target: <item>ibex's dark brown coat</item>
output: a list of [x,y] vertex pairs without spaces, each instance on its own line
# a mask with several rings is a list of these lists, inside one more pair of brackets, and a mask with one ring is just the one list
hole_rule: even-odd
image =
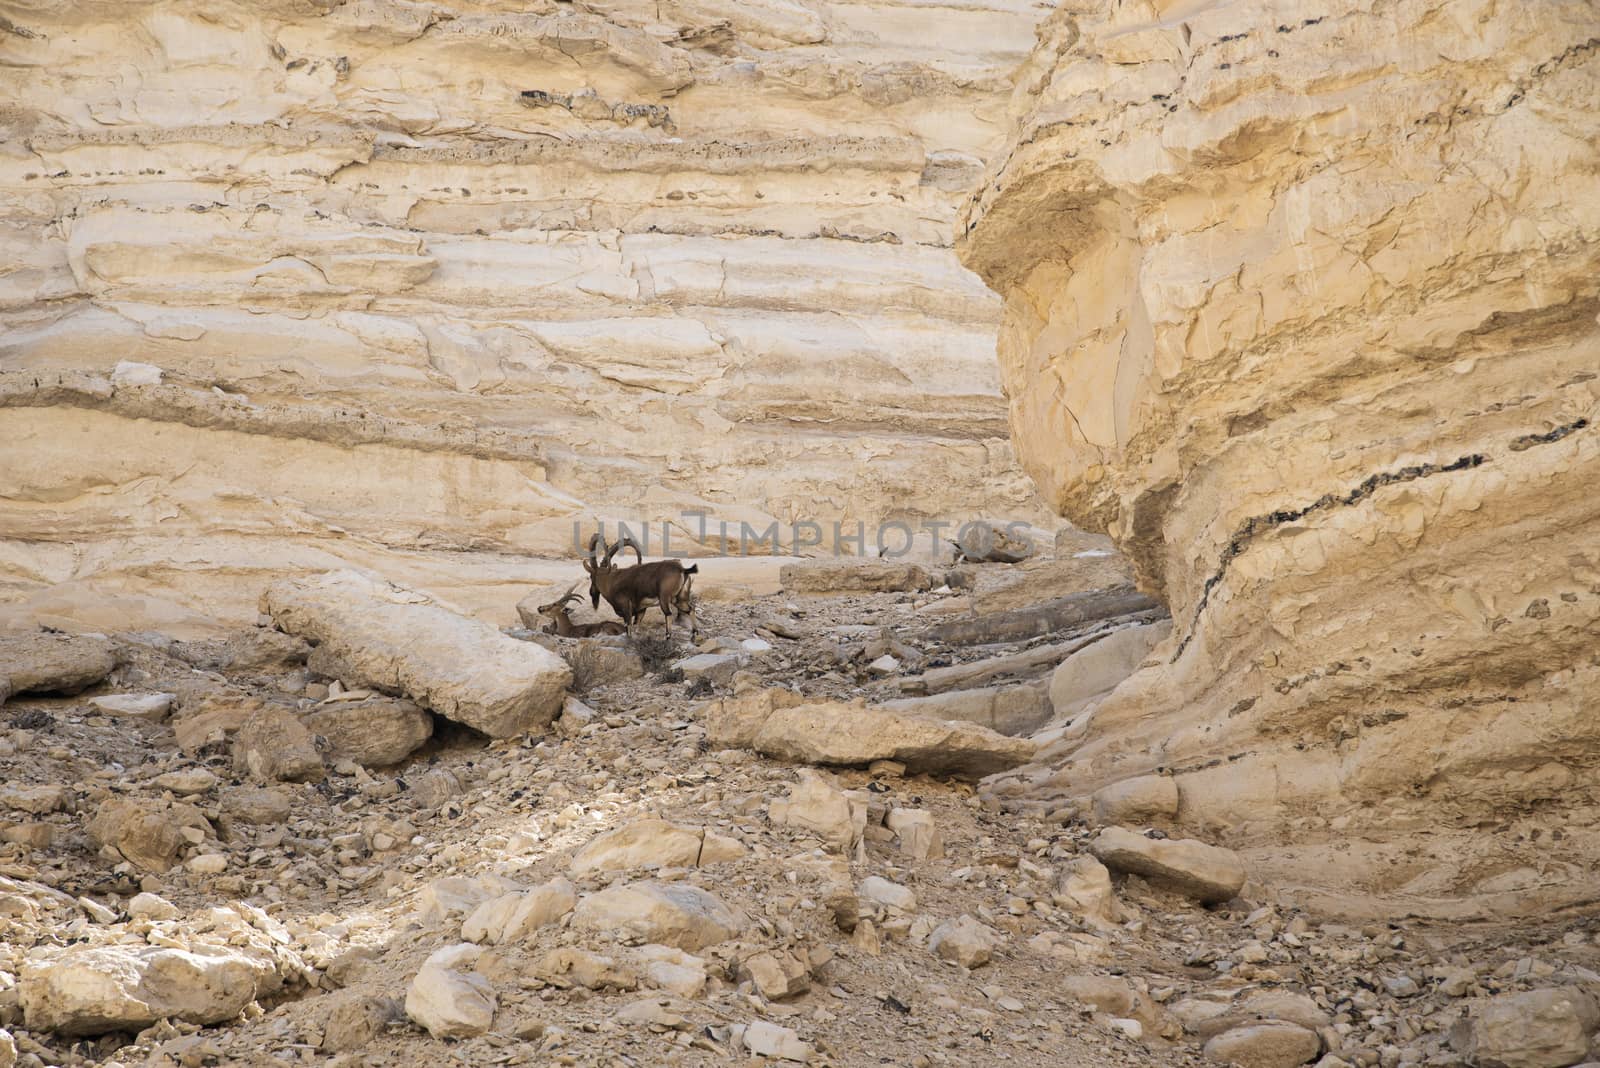
[[[642,563],[642,554],[637,543],[627,536],[607,548],[602,536],[596,533],[590,540],[588,554],[582,562],[591,579],[590,591],[592,604],[597,607],[601,596],[609,603],[626,626],[629,636],[647,607],[656,603],[662,609],[669,638],[674,617],[688,617],[692,638],[697,638],[698,627],[692,594],[692,576],[698,572],[698,565],[684,565],[677,559]],[[617,568],[611,559],[624,545],[633,548],[640,563],[628,568]],[[600,549],[604,549],[604,558],[597,556]]]

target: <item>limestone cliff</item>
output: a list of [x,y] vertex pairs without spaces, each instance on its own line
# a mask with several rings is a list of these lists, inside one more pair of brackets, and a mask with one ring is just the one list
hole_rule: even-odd
[[[1171,609],[1175,631],[1150,664],[1062,737],[1049,764],[990,786],[999,797],[1051,802],[1151,771],[1178,776],[1183,822],[1237,843],[1400,833],[1392,849],[1350,858],[1341,878],[1384,891],[1593,894],[1579,860],[1600,846],[1594,770],[1600,762],[1600,376],[1600,16],[1588,1],[1541,4],[1375,0],[1249,5],[1069,0],[1047,22],[1014,94],[1014,140],[965,210],[959,252],[1006,300],[999,350],[1019,457],[1052,504],[1076,522],[1109,532]],[[1467,868],[1443,868],[1415,832],[1499,825],[1507,836]],[[1554,827],[1559,856],[1536,844]]]
[[1031,0],[754,0],[128,2],[20,2],[0,4],[0,419],[8,455],[0,470],[0,574],[12,599],[67,580],[236,615],[252,602],[265,573],[354,562],[439,590],[465,581],[436,562],[465,548],[526,555],[567,552],[574,518],[668,519],[694,507],[753,522],[992,514],[1045,517],[1010,452],[992,344],[1000,303],[950,251],[957,205],[1003,137],[1009,75],[1031,48],[1040,11]]

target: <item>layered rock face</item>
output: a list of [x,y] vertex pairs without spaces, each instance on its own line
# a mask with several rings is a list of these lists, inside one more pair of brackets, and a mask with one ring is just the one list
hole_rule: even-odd
[[[959,252],[1006,300],[999,351],[1019,457],[1052,504],[1079,524],[1108,531],[1173,611],[1173,637],[1041,766],[990,786],[1006,799],[1077,797],[1134,774],[1175,773],[1182,797],[1179,820],[1236,843],[1352,832],[1459,828],[1515,815],[1563,826],[1568,857],[1595,850],[1600,625],[1600,225],[1600,25],[1589,2],[1541,4],[1537,17],[1496,4],[1420,2],[1274,3],[1257,8],[1070,0],[1047,22],[1014,97],[1015,139],[964,213]],[[1424,849],[1351,857],[1339,879],[1417,893],[1543,889],[1581,875],[1532,845],[1519,825],[1520,846],[1444,876]]]
[[[486,2],[44,3],[9,4],[0,51],[0,432],[25,459],[0,473],[0,534],[14,540],[1,567],[12,596],[73,578],[129,594],[128,610],[167,625],[183,617],[167,600],[219,614],[245,614],[266,573],[360,563],[436,589],[501,581],[437,567],[440,552],[567,553],[575,518],[673,519],[694,508],[736,521],[989,515],[1044,517],[1008,446],[992,341],[1000,303],[949,250],[957,204],[1003,137],[1009,73],[1027,56],[1040,10],[1028,0],[957,3],[683,0]],[[681,552],[696,524],[680,519]]]

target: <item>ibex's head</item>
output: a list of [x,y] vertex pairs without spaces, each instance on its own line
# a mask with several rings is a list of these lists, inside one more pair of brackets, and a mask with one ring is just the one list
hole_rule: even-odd
[[[608,547],[601,532],[596,532],[589,540],[585,556],[582,562],[585,570],[590,575],[590,586],[589,590],[592,606],[597,611],[601,595],[597,576],[604,571],[613,570],[612,557],[622,543]],[[605,553],[602,559],[601,552]]]
[[564,613],[567,605],[581,600],[581,596],[575,592],[578,583],[576,582],[555,602],[537,607],[537,611],[554,621]]

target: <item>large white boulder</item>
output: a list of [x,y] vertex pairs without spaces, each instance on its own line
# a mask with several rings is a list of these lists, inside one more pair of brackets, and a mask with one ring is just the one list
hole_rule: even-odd
[[336,666],[343,682],[404,695],[443,716],[498,738],[546,728],[558,713],[573,674],[562,658],[534,643],[517,641],[482,623],[446,609],[424,595],[346,570],[272,584],[262,597],[262,607],[283,630],[317,642],[320,662]]
[[491,1026],[497,1006],[497,999],[492,985],[487,978],[470,970],[475,966],[480,950],[474,945],[454,945],[438,950],[427,958],[409,988],[405,1002],[405,1010],[408,1017],[436,1038],[464,1038],[484,1033]]

